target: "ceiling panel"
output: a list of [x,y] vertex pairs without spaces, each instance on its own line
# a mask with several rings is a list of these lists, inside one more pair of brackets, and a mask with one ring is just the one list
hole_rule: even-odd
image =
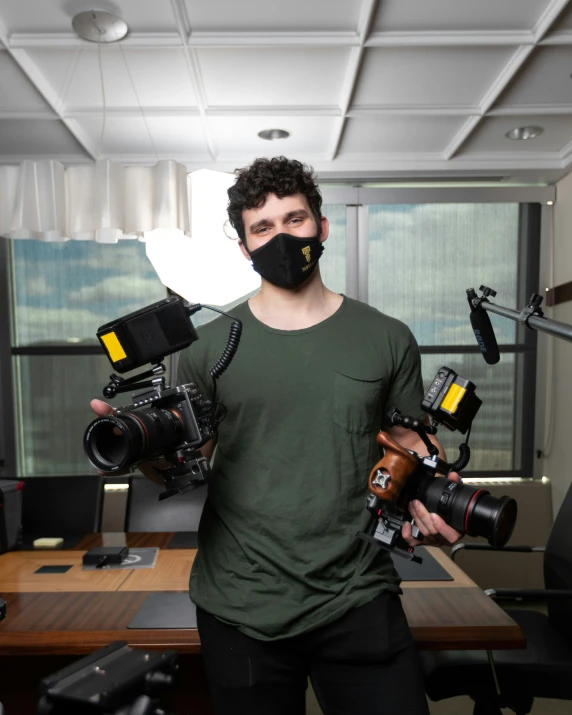
[[[254,117],[209,117],[209,130],[218,151],[219,158],[250,155],[255,156],[270,156],[283,153],[291,157],[302,155],[325,155],[329,150],[338,120],[334,117],[295,117],[258,116]],[[278,128],[290,132],[290,138],[271,141],[261,139],[257,136],[260,130]]]
[[372,30],[377,32],[386,31],[458,31],[531,30],[551,0],[496,0],[492,2],[480,2],[473,0],[414,0],[383,0],[379,3]]
[[170,2],[163,0],[123,0],[119,3],[106,0],[3,0],[0,4],[0,15],[11,33],[54,32],[74,32],[71,23],[73,16],[80,12],[94,9],[107,11],[120,16],[127,22],[131,32],[159,32],[176,31],[176,25]]
[[[462,148],[457,156],[477,155],[483,153],[495,152],[512,153],[516,155],[520,153],[560,152],[572,139],[571,120],[569,116],[540,116],[536,115],[524,116],[520,115],[511,117],[488,117],[483,120],[469,140]],[[533,125],[544,127],[544,133],[536,138],[527,140],[511,140],[505,137],[505,133],[516,127]]]
[[148,156],[151,161],[155,158],[155,151],[161,156],[204,159],[210,161],[201,121],[199,117],[146,117],[149,133],[142,117],[110,117],[106,120],[103,139],[101,144],[102,120],[93,116],[76,120],[97,148],[101,147],[101,154],[107,157],[119,157],[124,158],[130,155],[137,157]]
[[409,47],[405,48],[374,48],[366,50],[364,62],[353,100],[353,106],[454,106],[477,106],[514,52],[512,48],[496,47],[479,48],[471,47],[450,47],[432,48]]
[[[178,48],[120,48],[116,46],[103,46],[101,50],[101,65],[103,73],[106,105],[110,107],[139,107],[137,96],[142,106],[151,107],[196,107],[196,100],[185,59],[183,50]],[[74,48],[43,49],[31,50],[29,54],[51,86],[60,97],[65,108],[101,108],[103,103],[99,60],[97,46],[85,43]]]
[[310,106],[323,105],[331,107],[338,105],[349,57],[349,50],[334,48],[315,49],[307,48],[285,49],[256,48],[248,49],[201,49],[197,51],[208,104],[212,106]]
[[[320,167],[321,171],[382,171],[391,165],[412,176],[443,166],[443,173],[458,171],[465,157],[467,170],[486,171],[490,157],[496,172],[506,158],[511,173],[531,171],[531,155],[539,177],[565,166],[558,153],[572,141],[572,45],[538,44],[542,39],[531,34],[546,12],[565,4],[559,0],[307,0],[96,0],[21,0],[0,0],[0,22],[12,33],[30,34],[14,46],[18,63],[0,47],[0,161],[47,156],[72,161],[89,159],[73,135],[84,136],[93,153],[136,162],[168,157],[188,162],[190,167],[240,167],[256,156],[284,153]],[[107,116],[102,148],[103,100],[97,46],[74,38],[71,26],[72,15],[95,7],[122,15],[133,33],[150,33],[137,41],[101,46]],[[400,37],[373,39],[356,67],[358,52],[331,35],[339,32],[356,44],[367,10],[373,13],[370,32],[404,33]],[[544,135],[529,142],[511,142],[503,136],[508,129],[529,124],[545,126]],[[197,42],[188,50],[157,33],[177,33],[177,15]],[[514,70],[515,76],[493,108],[492,115],[478,120],[484,100],[495,96]],[[257,138],[258,131],[271,128],[288,129],[290,138],[269,143]],[[572,2],[553,27],[572,31]],[[43,95],[62,113],[67,127],[54,116]],[[499,44],[510,32],[531,33]],[[471,134],[455,153],[465,127]],[[520,59],[530,50],[530,57],[520,70]],[[343,116],[349,94],[351,98],[349,116]],[[467,33],[452,41],[447,32]],[[454,161],[443,158],[452,150]],[[141,107],[152,135],[150,140]]]
[[572,6],[564,10],[554,25],[552,29],[555,30],[572,30]]
[[444,152],[451,140],[460,129],[465,119],[458,117],[423,117],[387,115],[367,118],[352,118],[347,121],[339,152],[340,158],[347,154],[364,154],[365,159],[369,153],[386,153],[390,154],[424,152]]
[[0,51],[0,111],[43,111],[53,114],[49,106],[6,51]]
[[83,149],[68,131],[62,122],[55,120],[17,119],[0,119],[0,155],[25,158],[39,156],[44,156],[57,159],[59,155],[74,156],[88,158]]
[[327,0],[326,5],[323,1],[293,0],[286,2],[279,0],[251,0],[239,3],[234,0],[209,0],[209,2],[198,2],[194,0],[186,0],[187,14],[193,31],[209,31],[213,32],[232,31],[238,32],[269,31],[356,31],[361,7],[361,0]]
[[568,46],[551,46],[539,48],[518,75],[512,84],[501,98],[499,105],[504,106],[527,106],[551,104],[569,105],[572,112],[572,49]]

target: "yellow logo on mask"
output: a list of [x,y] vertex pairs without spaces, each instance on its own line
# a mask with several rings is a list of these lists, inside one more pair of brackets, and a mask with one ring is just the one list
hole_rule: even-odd
[[311,259],[310,253],[311,249],[310,246],[306,246],[306,247],[301,249],[304,256],[306,257],[307,263],[310,263]]

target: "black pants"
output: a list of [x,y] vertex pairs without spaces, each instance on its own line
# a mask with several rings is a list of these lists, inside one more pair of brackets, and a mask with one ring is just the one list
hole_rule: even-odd
[[216,715],[303,715],[305,711],[305,693],[308,675],[311,680],[316,696],[325,715],[429,715],[418,657],[399,597],[392,594],[382,594],[366,605],[350,612],[336,622],[299,636],[269,642],[251,638],[197,607],[198,626],[210,692]]

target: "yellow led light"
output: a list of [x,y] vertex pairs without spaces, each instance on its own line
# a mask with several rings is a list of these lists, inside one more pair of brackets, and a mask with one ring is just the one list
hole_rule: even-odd
[[459,405],[459,404],[466,392],[466,389],[456,384],[452,384],[440,406],[443,409],[453,414],[455,413]]
[[118,339],[115,333],[113,332],[101,336],[101,338],[112,362],[116,362],[127,357],[127,356]]

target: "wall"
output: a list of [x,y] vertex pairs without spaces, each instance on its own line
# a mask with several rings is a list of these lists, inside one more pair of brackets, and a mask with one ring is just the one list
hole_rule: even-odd
[[[546,441],[552,403],[553,407],[553,436],[552,445],[543,458],[536,462],[541,464],[541,474],[551,479],[552,487],[553,513],[556,515],[572,479],[572,369],[572,343],[539,334],[539,361],[537,403],[539,407],[536,434],[536,448],[541,450]],[[540,293],[546,286],[553,286],[572,281],[572,173],[557,183],[556,203],[552,208],[544,207],[544,211],[552,213],[552,237],[549,230],[544,231],[541,248],[542,255]],[[546,316],[572,326],[572,300],[545,310]],[[534,476],[538,476],[538,467]]]

